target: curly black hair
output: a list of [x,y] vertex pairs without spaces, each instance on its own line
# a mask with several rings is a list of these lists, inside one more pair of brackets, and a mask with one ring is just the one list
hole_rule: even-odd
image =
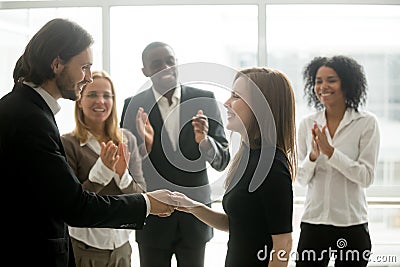
[[355,109],[357,111],[360,105],[364,105],[367,97],[367,83],[363,67],[355,60],[347,56],[337,55],[339,56],[327,57],[316,57],[309,62],[305,67],[303,73],[303,79],[305,83],[304,88],[304,95],[307,100],[308,107],[313,107],[317,110],[322,110],[324,106],[317,97],[314,91],[314,89],[317,70],[322,66],[331,67],[337,74],[341,81],[341,89],[345,97],[346,107]]

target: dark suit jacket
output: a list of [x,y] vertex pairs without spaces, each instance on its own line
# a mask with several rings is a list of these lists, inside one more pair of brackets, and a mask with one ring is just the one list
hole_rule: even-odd
[[67,162],[54,116],[48,105],[38,93],[26,85],[15,85],[12,92],[3,97],[0,101],[0,159],[3,188],[3,221],[8,221],[6,228],[11,231],[2,237],[6,247],[5,254],[15,255],[17,251],[19,256],[12,259],[13,265],[22,266],[68,266],[69,260],[69,239],[67,225],[78,227],[99,227],[141,229],[144,223],[146,211],[145,198],[140,194],[117,196],[100,196],[83,190],[81,185]]
[[[179,150],[174,152],[167,132],[162,130],[163,120],[151,88],[144,91],[135,96],[125,100],[121,121],[121,126],[132,131],[138,139],[138,144],[143,143],[136,129],[136,116],[138,108],[142,107],[149,114],[149,118],[154,130],[154,141],[150,155],[144,158],[142,165],[148,191],[163,188],[183,192],[192,198],[207,204],[210,203],[210,188],[207,173],[205,156],[200,153],[198,145],[195,141],[191,120],[200,108],[209,119],[209,137],[215,141],[220,156],[211,162],[211,166],[217,170],[224,170],[228,163],[230,158],[228,146],[219,110],[212,92],[181,85],[180,120]],[[142,231],[136,232],[136,239],[141,245],[162,248],[169,248],[175,240],[180,239],[189,246],[196,246],[203,245],[213,237],[213,230],[192,215],[181,212],[175,212],[165,219],[150,215],[146,220],[146,224]]]

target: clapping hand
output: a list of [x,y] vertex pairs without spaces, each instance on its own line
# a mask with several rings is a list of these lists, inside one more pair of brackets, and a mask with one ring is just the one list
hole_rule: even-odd
[[311,144],[312,149],[309,157],[311,161],[314,161],[319,157],[320,153],[319,147],[317,143],[316,136],[316,131],[318,128],[318,126],[316,122],[315,124],[314,122],[313,127],[311,130],[312,137]]
[[334,147],[331,146],[326,135],[327,125],[325,125],[320,129],[317,125],[315,122],[312,131],[313,138],[312,143],[312,151],[310,154],[310,160],[312,160],[312,156],[316,158],[314,160],[318,157],[320,153],[325,154],[329,159],[332,155],[334,151]]
[[154,139],[154,130],[148,118],[148,114],[146,113],[142,107],[141,106],[138,110],[136,118],[136,127],[139,134],[143,141],[144,141],[147,152],[148,153],[152,152],[151,151]]
[[109,141],[106,143],[103,142],[99,145],[101,146],[100,157],[104,165],[110,169],[114,171],[121,177],[124,173],[128,165],[130,157],[130,152],[127,151],[127,145],[122,142],[117,146],[113,141]]
[[195,117],[194,115],[192,119],[192,124],[194,128],[195,140],[198,144],[207,137],[209,127],[208,120],[207,116],[204,115],[202,110],[199,110]]
[[131,153],[128,151],[126,143],[120,142],[118,146],[118,150],[117,152],[118,156],[119,156],[115,166],[115,170],[117,174],[121,177],[122,177],[126,170],[128,165]]
[[108,141],[107,143],[101,142],[100,144],[101,148],[100,155],[102,161],[105,166],[114,171],[116,170],[116,165],[120,157],[117,152],[119,147],[115,145],[113,141]]

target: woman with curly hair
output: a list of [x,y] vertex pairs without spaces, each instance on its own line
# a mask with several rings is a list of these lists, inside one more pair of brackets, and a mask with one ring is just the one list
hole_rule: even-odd
[[367,83],[363,67],[350,57],[344,56],[334,56],[332,57],[317,57],[307,64],[303,73],[305,84],[304,92],[310,107],[314,107],[317,111],[301,120],[298,131],[298,152],[299,166],[297,180],[300,184],[307,187],[307,192],[304,211],[301,221],[301,231],[298,244],[296,266],[327,266],[331,257],[335,255],[335,266],[367,266],[371,248],[371,243],[368,227],[367,205],[365,189],[373,183],[375,167],[377,163],[380,141],[380,135],[376,117],[369,112],[359,110],[360,105],[365,104],[367,93]]

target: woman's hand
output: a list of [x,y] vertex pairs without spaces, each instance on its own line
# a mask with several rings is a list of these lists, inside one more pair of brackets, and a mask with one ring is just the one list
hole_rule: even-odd
[[318,128],[318,127],[317,123],[314,123],[313,127],[311,130],[312,136],[311,145],[312,149],[310,153],[309,158],[311,161],[315,161],[319,156],[320,154],[320,150],[316,140],[316,131]]
[[114,171],[115,171],[116,167],[116,164],[119,159],[119,156],[117,152],[118,151],[118,147],[112,142],[114,141],[109,141],[106,143],[102,142],[100,143],[101,149],[100,156],[103,163],[106,166],[110,169]]
[[314,128],[315,133],[315,137],[314,139],[317,145],[320,152],[320,153],[325,154],[329,159],[332,155],[334,151],[334,147],[333,147],[329,144],[328,139],[326,135],[327,125],[324,125],[321,130],[318,127]]
[[171,199],[175,202],[176,208],[177,210],[189,213],[192,213],[194,208],[198,207],[203,205],[203,204],[194,200],[193,200],[185,195],[185,194],[178,192],[173,192],[172,196],[171,194]]
[[116,173],[120,176],[118,177],[122,177],[126,170],[127,169],[131,153],[128,151],[126,143],[120,142],[118,146],[118,150],[117,153],[119,157],[118,161],[116,162],[115,169]]

